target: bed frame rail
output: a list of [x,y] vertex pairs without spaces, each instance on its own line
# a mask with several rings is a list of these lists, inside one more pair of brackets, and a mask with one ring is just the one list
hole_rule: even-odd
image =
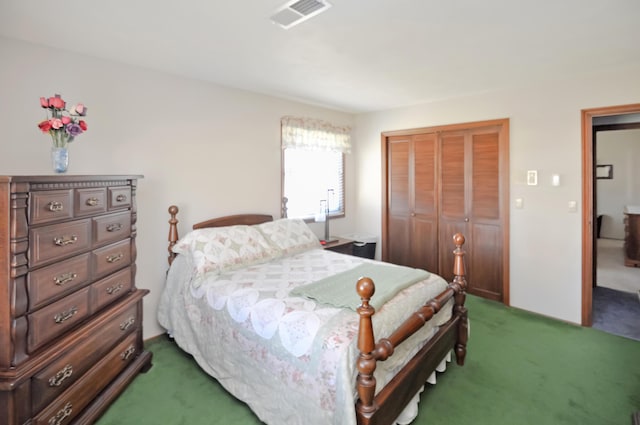
[[[400,414],[406,405],[422,387],[430,375],[449,351],[455,349],[457,363],[463,366],[466,354],[467,334],[467,311],[464,305],[466,294],[466,284],[463,245],[465,241],[464,236],[458,233],[454,237],[454,279],[442,293],[430,300],[414,313],[397,329],[388,337],[375,342],[372,323],[372,317],[375,311],[369,302],[375,291],[375,286],[371,278],[363,277],[357,283],[356,288],[362,302],[357,311],[360,317],[358,340],[359,357],[357,362],[358,374],[356,385],[359,399],[355,405],[358,425],[390,425]],[[424,326],[452,298],[454,298],[453,316],[432,338],[376,396],[376,380],[373,374],[376,368],[377,361],[384,361],[392,355],[396,347]]]

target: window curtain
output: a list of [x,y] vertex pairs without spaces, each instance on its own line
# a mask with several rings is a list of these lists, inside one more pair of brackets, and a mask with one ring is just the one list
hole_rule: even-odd
[[286,116],[281,119],[282,149],[290,148],[314,150],[320,150],[346,153],[350,153],[351,149],[351,128],[347,126],[336,126],[328,122],[316,119]]

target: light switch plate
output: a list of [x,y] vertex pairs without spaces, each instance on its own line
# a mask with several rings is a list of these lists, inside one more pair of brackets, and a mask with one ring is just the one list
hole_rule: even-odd
[[570,212],[577,212],[577,201],[569,201],[568,206],[569,213]]
[[537,170],[528,170],[527,173],[527,185],[534,186],[536,186],[538,181],[538,179]]

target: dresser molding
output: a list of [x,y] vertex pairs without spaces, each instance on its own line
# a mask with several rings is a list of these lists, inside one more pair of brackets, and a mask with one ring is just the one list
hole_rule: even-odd
[[66,175],[62,176],[0,176],[0,423],[8,425],[30,425],[54,423],[61,425],[92,423],[137,374],[151,368],[151,353],[144,351],[142,336],[142,299],[150,291],[135,288],[137,217],[136,194],[138,175]]

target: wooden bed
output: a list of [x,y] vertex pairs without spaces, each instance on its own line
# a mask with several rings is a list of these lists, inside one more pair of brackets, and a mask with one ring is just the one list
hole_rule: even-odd
[[[355,385],[358,397],[355,407],[356,420],[359,425],[377,425],[392,424],[410,400],[417,394],[445,356],[453,349],[458,365],[463,365],[465,360],[468,331],[467,310],[465,306],[466,287],[463,246],[465,239],[460,233],[453,236],[454,278],[445,290],[435,297],[428,300],[393,332],[385,338],[375,339],[372,320],[375,310],[370,304],[375,291],[375,285],[371,278],[361,277],[355,285],[362,304],[357,309],[359,320],[357,347],[359,351],[356,368],[358,372]],[[398,346],[421,328],[439,312],[453,298],[451,318],[443,325],[439,327],[435,334],[383,388],[376,390],[376,380],[373,375],[378,363],[390,358]],[[254,225],[273,221],[273,216],[258,214],[242,214],[213,219],[195,224],[192,229],[200,229],[241,224],[246,225]],[[177,255],[172,249],[179,239],[178,230],[178,207],[172,205],[169,209],[169,264],[171,265]]]

